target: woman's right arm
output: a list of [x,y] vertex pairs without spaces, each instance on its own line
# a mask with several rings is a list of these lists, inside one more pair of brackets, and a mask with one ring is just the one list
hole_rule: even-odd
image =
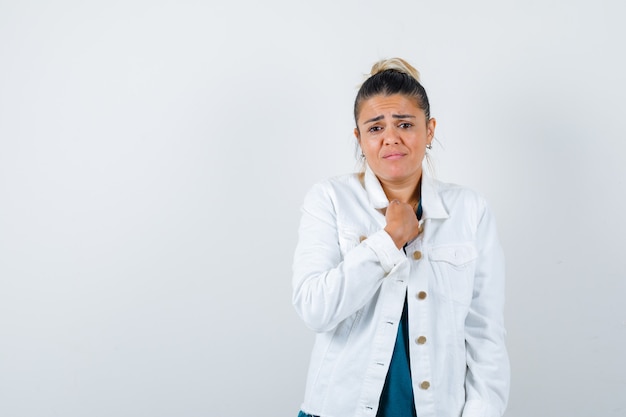
[[384,229],[379,230],[343,255],[339,243],[340,232],[338,228],[335,205],[331,196],[332,190],[328,184],[318,184],[309,191],[303,205],[297,246],[295,251],[293,267],[293,305],[308,327],[318,332],[330,331],[342,321],[363,307],[374,295],[387,275],[401,263],[406,261],[406,257]]

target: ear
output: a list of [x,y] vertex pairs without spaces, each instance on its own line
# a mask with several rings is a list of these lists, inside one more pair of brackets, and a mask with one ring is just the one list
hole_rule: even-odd
[[360,144],[360,133],[358,128],[357,126],[354,130],[354,134],[356,138],[358,143]]
[[436,125],[436,119],[434,118],[430,118],[427,124],[428,136],[428,143],[430,144],[432,141],[434,137]]

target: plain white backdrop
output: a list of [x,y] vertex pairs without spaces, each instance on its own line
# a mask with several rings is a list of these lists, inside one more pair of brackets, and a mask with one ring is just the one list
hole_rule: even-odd
[[547,416],[626,416],[626,332],[625,199],[626,80],[624,6],[619,0],[433,1],[139,1],[0,1],[0,417],[211,416],[296,416],[300,404],[313,336],[298,319],[291,305],[291,263],[303,195],[316,180],[355,170],[352,109],[356,89],[373,62],[384,57],[401,56],[420,69],[438,126],[433,154],[438,178],[471,186],[487,196],[496,215],[507,258],[507,329],[513,376],[508,417]]

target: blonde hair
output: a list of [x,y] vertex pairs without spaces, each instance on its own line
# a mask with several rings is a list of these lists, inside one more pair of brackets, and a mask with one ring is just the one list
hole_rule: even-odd
[[412,76],[416,81],[420,82],[420,75],[419,71],[402,58],[399,58],[394,58],[384,59],[375,63],[372,67],[370,71],[369,77],[373,76],[381,72],[388,70],[392,70]]

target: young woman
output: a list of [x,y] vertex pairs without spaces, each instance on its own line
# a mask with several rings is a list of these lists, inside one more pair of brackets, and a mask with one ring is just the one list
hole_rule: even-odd
[[356,127],[354,132],[364,158],[363,172],[333,178],[316,184],[305,197],[293,267],[293,304],[306,325],[317,332],[300,416],[340,417],[366,416],[371,417],[501,417],[505,409],[509,388],[509,366],[504,337],[503,313],[504,295],[504,260],[492,214],[481,196],[465,187],[438,182],[421,168],[434,136],[436,121],[431,117],[428,99],[416,70],[404,60],[396,58],[377,62],[356,96],[354,110]]

